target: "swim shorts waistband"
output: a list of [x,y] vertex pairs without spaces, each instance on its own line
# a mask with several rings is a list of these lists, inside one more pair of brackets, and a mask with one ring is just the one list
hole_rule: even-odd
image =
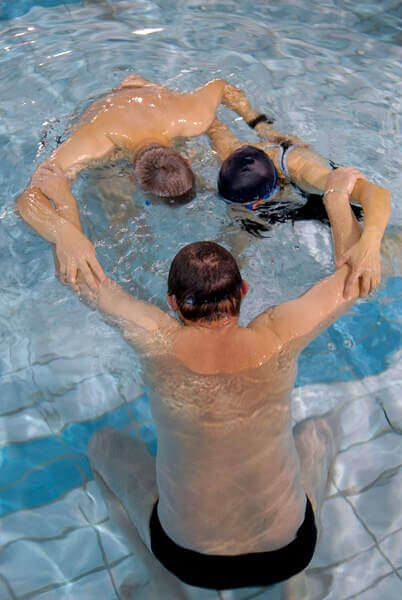
[[151,548],[154,555],[162,564],[166,568],[184,583],[201,588],[220,590],[247,587],[272,585],[290,578],[305,569],[312,559],[317,539],[317,532],[312,505],[307,497],[305,516],[304,520],[297,532],[295,539],[284,547],[274,551],[250,553],[239,555],[209,555],[190,550],[176,544],[164,531],[159,520],[157,509],[158,501],[154,506],[150,521]]

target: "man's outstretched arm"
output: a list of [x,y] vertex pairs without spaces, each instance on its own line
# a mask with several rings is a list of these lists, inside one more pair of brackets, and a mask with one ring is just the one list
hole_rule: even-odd
[[46,240],[55,244],[60,272],[70,284],[75,285],[78,270],[80,269],[91,285],[95,284],[92,272],[101,280],[105,276],[97,260],[94,248],[83,234],[76,200],[70,189],[70,184],[67,177],[74,178],[79,171],[93,162],[109,159],[115,151],[113,143],[106,137],[92,132],[90,127],[84,126],[67,139],[49,159],[40,165],[27,188],[17,199],[18,210],[24,221]]
[[[253,321],[251,326],[257,329],[267,327],[275,333],[281,344],[286,345],[291,345],[296,351],[300,351],[318,335],[344,313],[355,301],[360,294],[359,283],[363,286],[367,286],[367,281],[354,281],[349,284],[348,291],[349,295],[345,297],[344,292],[350,269],[347,265],[344,265],[332,275],[319,282],[301,297],[271,308]],[[343,253],[351,246],[356,244],[361,235],[361,230],[355,219],[351,209],[347,193],[331,192],[326,195],[326,205],[333,229],[334,245],[334,253]],[[352,190],[357,180],[363,177],[357,169],[347,168],[340,168],[329,185],[336,183],[346,190]],[[366,293],[367,288],[361,292]]]
[[79,273],[77,284],[79,295],[101,311],[105,315],[121,328],[125,337],[136,347],[143,346],[152,334],[162,331],[166,333],[174,330],[180,326],[178,322],[167,313],[151,303],[135,298],[124,290],[121,286],[111,279],[106,277],[96,290],[89,287],[83,277]]

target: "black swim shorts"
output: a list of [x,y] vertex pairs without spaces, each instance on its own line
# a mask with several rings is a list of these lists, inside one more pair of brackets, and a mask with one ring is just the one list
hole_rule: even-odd
[[210,555],[201,553],[179,546],[166,534],[161,525],[157,512],[157,502],[154,506],[150,521],[151,548],[154,555],[162,564],[167,569],[183,582],[196,587],[219,590],[272,585],[290,578],[305,569],[312,559],[316,544],[317,534],[313,510],[310,502],[307,497],[305,517],[293,541],[278,550],[237,555]]

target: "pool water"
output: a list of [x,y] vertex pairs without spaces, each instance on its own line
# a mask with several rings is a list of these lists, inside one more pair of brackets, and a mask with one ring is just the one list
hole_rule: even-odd
[[[111,523],[84,453],[92,431],[109,424],[144,439],[155,454],[156,439],[138,358],[120,334],[55,279],[51,248],[20,221],[14,210],[15,197],[24,189],[37,165],[55,149],[57,141],[92,99],[114,86],[132,71],[181,91],[191,90],[214,77],[223,77],[246,91],[253,104],[274,117],[277,129],[297,134],[334,162],[356,166],[373,181],[391,190],[393,201],[381,289],[371,298],[361,301],[303,352],[291,407],[295,421],[342,405],[340,449],[322,514],[323,530],[315,557],[308,570],[312,599],[396,600],[402,593],[401,446],[402,429],[400,327],[402,288],[400,266],[402,209],[398,198],[402,183],[400,118],[401,38],[399,2],[300,1],[190,0],[88,0],[70,2],[22,0],[0,4],[1,118],[0,133],[3,149],[1,167],[0,426],[0,600],[37,598],[41,600],[119,598],[119,586],[128,574],[146,578],[138,560]],[[251,288],[241,311],[243,324],[269,305],[298,295],[332,270],[330,234],[325,225],[305,222],[278,224],[261,239],[245,234],[216,195],[217,160],[204,137],[181,143],[198,176],[196,200],[179,208],[146,203],[144,195],[132,185],[130,167],[124,163],[82,173],[74,185],[87,234],[95,245],[102,267],[130,291],[139,283],[144,297],[163,304],[169,263],[179,247],[196,239],[216,239],[235,252]],[[243,140],[253,141],[254,135],[235,115],[223,109],[219,114]],[[219,597],[277,599],[278,586],[268,590],[250,589]],[[219,598],[216,592],[194,591],[194,598]]]

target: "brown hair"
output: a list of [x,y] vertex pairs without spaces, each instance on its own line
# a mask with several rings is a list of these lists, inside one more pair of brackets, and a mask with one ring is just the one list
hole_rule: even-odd
[[180,313],[186,320],[195,321],[203,319],[210,321],[215,320],[223,316],[238,316],[240,309],[242,280],[238,266],[232,255],[220,245],[210,241],[202,241],[190,244],[181,249],[174,259],[171,265],[168,278],[168,294],[175,296]]
[[179,153],[172,149],[158,144],[151,144],[142,148],[137,156],[135,164],[135,174],[138,181],[144,189],[160,197],[179,200],[193,190],[194,183],[194,175],[191,169],[184,159]]

